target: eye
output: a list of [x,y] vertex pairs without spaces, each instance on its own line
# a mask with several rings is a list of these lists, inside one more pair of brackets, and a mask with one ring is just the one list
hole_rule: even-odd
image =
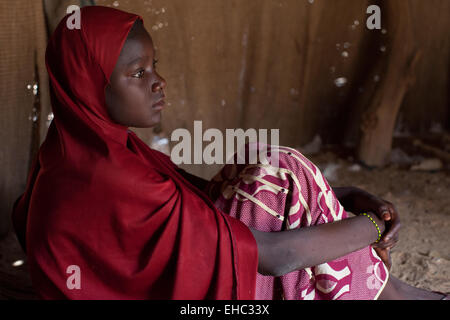
[[137,78],[143,78],[145,71],[146,70],[140,70],[138,71],[132,75],[132,77]]
[[153,68],[156,68],[156,64],[157,66],[158,61],[159,60],[155,59],[153,61]]

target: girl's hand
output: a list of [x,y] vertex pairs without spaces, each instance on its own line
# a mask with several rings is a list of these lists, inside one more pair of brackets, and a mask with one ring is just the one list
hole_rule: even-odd
[[390,248],[384,248],[386,249],[375,247],[374,248],[374,249],[389,271],[390,271],[392,263],[390,253]]
[[390,249],[395,246],[399,238],[399,231],[401,227],[399,215],[394,205],[388,201],[368,193],[360,189],[355,189],[351,195],[352,200],[351,202],[353,207],[348,210],[355,213],[369,212],[368,211],[375,213],[378,217],[380,219],[384,220],[386,228],[381,239],[374,247],[382,249]]

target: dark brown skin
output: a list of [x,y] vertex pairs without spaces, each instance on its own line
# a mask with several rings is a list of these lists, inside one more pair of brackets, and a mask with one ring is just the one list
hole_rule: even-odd
[[[257,243],[258,251],[258,268],[261,273],[275,276],[279,276],[332,260],[373,244],[386,265],[390,266],[389,251],[398,240],[398,231],[400,227],[398,213],[392,204],[357,188],[333,188],[335,194],[346,210],[355,213],[368,212],[378,224],[383,233],[382,241],[375,245],[378,234],[372,222],[366,216],[357,216],[337,222],[282,232],[269,233],[251,230]],[[125,126],[148,128],[153,127],[161,121],[161,112],[166,84],[165,80],[157,73],[155,65],[155,52],[151,37],[141,24],[137,22],[127,39],[105,91],[105,98],[109,114],[114,121]],[[380,298],[391,299],[399,298],[406,299],[422,298],[439,299],[441,295],[410,287],[391,276]],[[201,189],[206,186],[207,181],[179,169],[186,179]]]
[[345,210],[356,214],[360,214],[364,212],[374,212],[378,217],[384,221],[386,230],[381,239],[378,243],[374,244],[374,247],[377,253],[389,269],[391,268],[390,250],[395,246],[399,238],[399,232],[401,225],[399,215],[394,205],[390,202],[370,194],[363,190],[352,187],[344,187],[342,188],[333,188],[334,191],[340,203],[344,206]]
[[143,128],[153,127],[161,121],[161,108],[155,107],[156,103],[164,104],[164,89],[166,86],[166,82],[156,71],[155,51],[153,47],[153,43],[151,38],[147,31],[137,23],[131,32],[121,53],[111,77],[110,82],[105,89],[105,98],[108,108],[108,112],[112,120],[125,126]]

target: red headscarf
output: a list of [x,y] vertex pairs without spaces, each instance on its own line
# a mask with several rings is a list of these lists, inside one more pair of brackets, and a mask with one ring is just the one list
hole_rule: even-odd
[[[46,59],[50,82],[54,119],[29,176],[25,193],[14,203],[13,222],[19,238],[27,253],[33,284],[42,298],[99,299],[253,299],[257,269],[257,253],[255,241],[249,229],[240,222],[219,211],[205,194],[189,183],[176,171],[177,167],[163,154],[151,149],[126,127],[114,123],[107,114],[104,91],[128,34],[138,16],[110,8],[97,6],[82,8],[81,13],[81,29],[68,30],[65,17],[54,33],[47,48]],[[66,285],[74,270],[68,266],[79,266],[81,289]]]

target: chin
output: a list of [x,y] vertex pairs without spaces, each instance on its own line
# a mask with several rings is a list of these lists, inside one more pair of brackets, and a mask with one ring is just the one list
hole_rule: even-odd
[[132,127],[139,128],[151,128],[156,126],[161,122],[151,122],[153,123],[144,124],[140,124],[132,126]]
[[159,114],[155,114],[150,117],[149,121],[136,123],[133,127],[138,128],[151,128],[161,123],[161,113],[157,113]]

